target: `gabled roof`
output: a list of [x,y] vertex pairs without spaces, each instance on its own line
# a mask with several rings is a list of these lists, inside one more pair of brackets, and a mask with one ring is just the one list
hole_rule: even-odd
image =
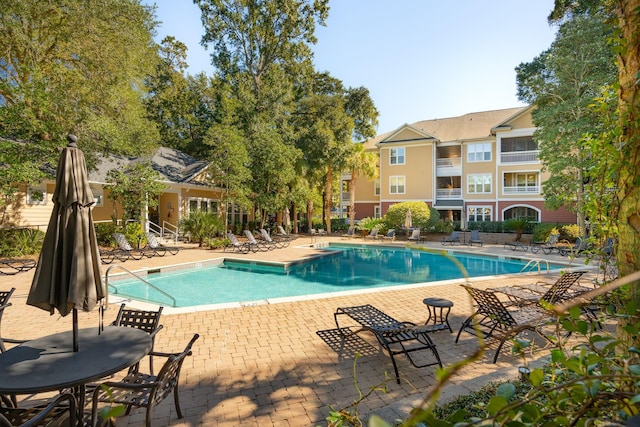
[[116,169],[121,169],[131,164],[142,162],[150,160],[152,168],[159,173],[165,182],[199,185],[207,185],[193,179],[208,168],[209,162],[196,159],[184,153],[174,149],[166,147],[160,147],[150,158],[140,157],[124,157],[112,155],[101,159],[97,165],[97,169],[89,172],[89,178],[90,182],[101,183],[107,183],[106,177],[109,170]]
[[470,113],[461,116],[438,119],[426,120],[404,125],[393,131],[379,135],[365,142],[367,148],[373,148],[377,145],[387,142],[393,142],[393,136],[406,129],[415,130],[416,134],[428,138],[432,137],[441,142],[457,142],[467,140],[476,140],[491,137],[494,129],[502,126],[509,121],[517,117],[530,108],[529,106]]

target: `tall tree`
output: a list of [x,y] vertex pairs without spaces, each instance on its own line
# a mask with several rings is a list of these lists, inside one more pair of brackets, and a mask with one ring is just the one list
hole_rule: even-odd
[[[614,40],[618,73],[617,87],[618,125],[619,133],[616,139],[609,142],[613,149],[606,153],[615,157],[614,162],[618,167],[615,176],[618,240],[617,261],[620,274],[624,276],[640,270],[640,88],[637,83],[637,79],[640,74],[640,0],[556,0],[554,9],[549,19],[556,22],[583,10],[593,10],[602,9],[607,12],[617,36]],[[626,325],[637,323],[640,318],[636,310],[636,315],[628,319],[621,319],[618,326],[618,332],[621,337],[636,347],[640,344],[640,336],[627,332]],[[629,301],[637,307],[640,306],[640,281],[633,281],[629,289]]]
[[35,0],[4,0],[0,9],[0,135],[38,146],[37,155],[17,164],[0,149],[0,163],[12,169],[9,173],[19,182],[28,180],[37,174],[36,170],[46,163],[55,164],[58,154],[57,148],[65,144],[64,137],[70,130],[79,136],[89,165],[98,153],[113,152],[136,155],[151,150],[157,141],[158,135],[154,124],[147,119],[142,104],[143,80],[152,70],[157,57],[153,35],[155,24],[153,8],[141,5],[138,0],[105,0],[98,2],[75,0],[60,2],[43,2]]
[[360,174],[368,179],[373,179],[377,177],[378,173],[378,156],[375,152],[367,151],[363,144],[357,144],[357,143],[352,146],[352,152],[347,162],[347,169],[351,172],[351,176],[349,192],[350,198],[350,204],[349,219],[351,228],[355,226],[355,192],[357,180]]
[[614,55],[607,41],[612,33],[611,27],[605,23],[603,13],[585,13],[574,15],[560,25],[556,38],[550,48],[535,58],[532,62],[520,64],[516,69],[517,73],[518,95],[520,99],[536,107],[531,115],[537,128],[534,137],[539,144],[540,154],[544,169],[550,171],[550,177],[543,185],[546,204],[552,208],[566,207],[577,214],[578,224],[582,233],[586,233],[584,202],[587,173],[599,157],[590,152],[581,137],[586,131],[598,133],[602,122],[600,111],[590,107],[594,101],[616,78]]

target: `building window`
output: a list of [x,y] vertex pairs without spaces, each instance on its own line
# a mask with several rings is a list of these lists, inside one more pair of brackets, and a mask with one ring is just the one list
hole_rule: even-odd
[[540,194],[539,175],[537,172],[524,172],[520,173],[504,173],[504,181],[503,190],[504,194]]
[[380,190],[381,188],[380,183],[380,179],[375,179],[374,182],[374,195],[376,196],[380,196]]
[[403,176],[391,176],[390,179],[390,188],[389,190],[390,194],[404,194],[405,192],[405,177]]
[[468,158],[468,162],[472,162],[491,161],[491,143],[477,143],[473,144],[468,144],[467,149]]
[[393,165],[401,165],[405,164],[405,148],[401,147],[403,148],[391,148],[390,151],[390,164]]
[[193,212],[197,211],[208,212],[216,214],[218,213],[218,205],[219,201],[218,200],[203,198],[189,198],[188,202],[189,208],[189,212]]
[[381,218],[381,210],[380,206],[374,206],[374,218]]
[[467,192],[470,194],[484,194],[492,192],[491,179],[491,174],[484,174],[482,175],[469,175],[467,178]]
[[514,219],[519,218],[527,218],[533,221],[538,222],[540,219],[538,210],[525,206],[517,206],[508,209],[504,211],[504,220]]
[[501,138],[501,152],[533,151],[538,150],[538,145],[536,141],[534,141],[533,136],[522,136],[524,137],[519,137]]
[[483,222],[492,221],[492,207],[468,207],[468,221]]
[[45,205],[47,201],[46,185],[42,185],[35,187],[27,187],[27,199],[26,201],[28,205]]

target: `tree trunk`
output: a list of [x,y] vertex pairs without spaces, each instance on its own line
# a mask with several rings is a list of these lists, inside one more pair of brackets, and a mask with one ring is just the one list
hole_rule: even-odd
[[[640,0],[616,0],[615,9],[621,34],[622,49],[618,55],[619,82],[620,84],[618,102],[622,134],[620,144],[622,165],[620,165],[618,191],[619,210],[617,218],[618,226],[618,246],[617,259],[620,275],[624,276],[640,270],[640,108],[638,96],[637,76],[640,70],[640,18],[637,11],[640,7]],[[635,324],[639,319],[638,312],[630,318],[621,320],[618,324],[618,336],[630,345],[640,346],[640,337],[631,335],[624,330],[625,324]],[[640,306],[640,281],[631,282],[629,300]]]
[[307,203],[307,215],[308,231],[310,232],[313,227],[312,219],[313,213],[313,202],[310,198]]
[[352,173],[350,185],[350,210],[349,215],[350,223],[350,227],[355,227],[355,185],[357,177],[357,172],[354,170]]
[[331,206],[332,184],[332,180],[333,178],[332,173],[332,169],[330,166],[327,171],[326,179],[325,184],[324,211],[324,222],[325,220],[327,234],[331,234],[331,219],[330,221],[331,213]]

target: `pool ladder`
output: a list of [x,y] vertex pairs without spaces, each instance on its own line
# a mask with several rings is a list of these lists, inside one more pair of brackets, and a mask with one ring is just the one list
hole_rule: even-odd
[[535,270],[537,266],[537,270],[540,275],[541,273],[541,264],[546,264],[546,272],[550,274],[550,266],[548,260],[544,259],[536,258],[534,259],[529,260],[529,262],[521,269],[520,273],[530,272]]
[[[112,269],[117,268],[125,272],[152,288],[169,298],[173,302],[172,307],[177,307],[177,302],[174,297],[163,291],[151,283],[141,277],[135,273],[129,270],[120,264],[110,266],[106,271],[105,276],[105,305],[108,306],[109,302],[109,275]],[[112,287],[117,291],[117,290],[113,285]]]

